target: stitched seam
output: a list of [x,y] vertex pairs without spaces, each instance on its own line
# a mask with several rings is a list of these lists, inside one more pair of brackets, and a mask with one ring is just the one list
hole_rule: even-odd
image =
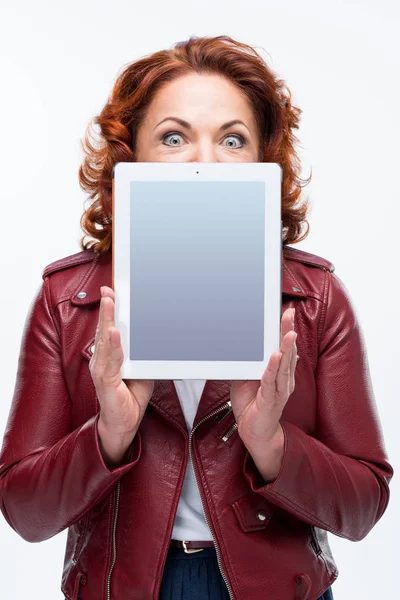
[[[90,511],[95,507],[98,502],[100,497],[106,498],[108,492],[115,493],[115,487],[120,479],[124,476],[125,473],[121,474],[117,472],[115,479],[110,482],[106,487],[106,494],[103,489],[96,497],[89,507],[84,513],[80,513],[76,520],[78,520],[84,517],[86,513]],[[80,431],[85,425],[84,423],[80,428]],[[96,429],[95,431],[95,437],[97,434]],[[120,466],[123,467],[127,465]]]
[[292,280],[296,287],[299,287],[300,285],[293,273],[292,271],[287,264],[284,264],[284,267],[290,276]]
[[93,256],[82,256],[81,253],[77,253],[71,256],[60,259],[51,263],[44,268],[43,271],[44,276],[47,276],[52,273],[62,269],[66,267],[66,268],[75,266],[79,264],[83,264],[89,262],[93,260]]
[[325,523],[306,511],[304,509],[294,502],[278,492],[274,490],[269,490],[269,494],[270,494],[278,499],[282,499],[285,503],[296,509],[299,513],[308,518],[314,523],[318,524],[323,529],[345,539],[351,539],[353,538],[348,538],[344,535],[338,531],[330,527]]
[[[44,279],[44,284],[45,298],[48,310],[52,321],[58,336],[58,343],[60,351],[60,359],[61,371],[65,389],[71,404],[72,400],[70,396],[66,379],[64,370],[63,361],[61,341],[61,331],[59,327],[53,311],[51,307],[51,302],[48,300],[51,299],[50,288],[50,281],[47,275]],[[47,294],[50,294],[48,299]]]
[[51,306],[50,283],[50,282],[47,276],[46,276],[44,280],[44,286],[46,305],[50,315],[52,321],[58,336],[58,341],[60,349],[61,349],[61,333],[57,323]]
[[60,304],[62,303],[70,300],[70,296],[65,296],[67,297],[63,297],[57,300],[55,305],[56,307]]
[[[323,559],[325,564],[326,570],[330,577],[328,581],[328,586],[331,586],[333,582],[337,579],[338,575],[338,572],[336,568],[331,574],[331,572],[328,568],[328,567],[324,557]],[[324,591],[326,592],[326,589],[320,588],[319,592],[315,595],[313,600],[319,600],[320,596],[323,595]]]
[[[322,301],[320,295],[314,290],[306,289],[302,288],[302,290],[306,295]],[[286,294],[300,299],[301,301],[302,297],[303,296],[296,296],[296,292],[289,292]],[[283,295],[287,293],[283,291]]]
[[80,530],[79,536],[77,540],[73,557],[75,558],[76,562],[78,562],[80,557],[82,553],[83,547],[84,542],[89,529],[89,522],[91,514],[92,508],[85,513],[83,518],[84,522]]
[[[114,495],[109,503],[108,518],[108,534],[106,554],[106,562],[105,560],[106,567],[104,571],[103,589],[105,590],[105,597],[107,597],[107,593],[108,575],[111,565],[111,554],[109,551],[110,547],[112,544],[112,534],[114,506]],[[110,585],[111,587],[111,580]]]
[[[215,518],[214,523],[219,532],[220,538],[222,541],[222,545],[223,545],[226,557],[226,563],[228,563],[230,569],[232,574],[235,581],[236,587],[239,587],[236,577],[235,571],[229,559],[228,552],[227,554],[225,543],[223,539],[221,528],[217,518]],[[202,467],[200,460],[199,465],[200,476],[203,484],[203,488],[209,502],[212,506],[215,512],[217,512],[215,509],[215,505],[213,501],[212,496],[209,492],[207,484]],[[196,452],[194,444],[193,446],[194,453]],[[223,555],[221,558],[223,559]]]
[[149,405],[152,406],[156,412],[158,411],[160,412],[169,419],[173,421],[182,432],[183,430],[181,425],[175,418],[175,417],[171,415],[172,414],[168,412],[158,405],[155,407],[154,403]]
[[91,266],[87,271],[85,275],[81,281],[79,283],[77,287],[82,288],[83,288],[87,281],[89,279],[93,272],[96,268],[98,264],[99,259],[99,255],[95,257],[95,258],[92,262]]
[[[113,486],[116,486],[118,482],[118,478],[109,484],[108,485],[105,489],[106,489],[106,493],[103,491],[98,494],[98,495],[87,510],[79,515],[72,524],[74,523],[85,516],[86,512],[89,512],[95,507],[99,500],[98,499],[104,494],[104,498],[107,497],[107,493],[109,492],[114,493]],[[123,477],[123,475],[119,477]]]
[[244,498],[245,497],[249,495],[249,492],[246,492],[244,493],[233,502],[230,504],[232,505],[236,502],[238,502]]
[[[169,544],[171,533],[166,533],[166,534],[163,540],[163,545],[158,558],[156,570],[160,570],[161,563],[164,555],[163,550],[164,547],[167,547],[167,554],[168,552],[167,541],[169,546]],[[161,570],[161,577],[155,579],[152,592],[152,598],[154,597],[154,593],[158,585],[162,586],[161,585],[162,580],[163,576],[163,572]],[[169,532],[172,523],[175,517],[171,513],[168,523],[167,531]],[[184,476],[184,468],[182,465],[181,471],[178,477]],[[189,452],[188,455],[188,460],[190,460],[189,457]]]
[[293,248],[287,245],[284,250],[289,250],[289,252],[301,252],[301,256],[291,256],[289,255],[284,257],[290,260],[300,262],[321,268],[324,267],[330,269],[334,266],[332,262],[327,260],[328,259],[319,258],[314,255],[313,254],[297,248]]
[[241,525],[243,530],[246,531],[246,526],[243,519],[242,518],[242,514],[240,510],[241,509],[239,509],[233,505],[233,508],[236,515],[239,519],[240,525]]
[[[326,588],[320,588],[320,589],[316,595],[312,598],[309,599],[312,600],[319,600],[320,597],[323,596],[324,592],[326,592]],[[330,577],[328,581],[328,586],[331,586],[337,578],[337,571],[335,571]],[[327,572],[330,573],[329,569]]]
[[[92,264],[88,270],[83,278],[74,289],[75,291],[79,287],[83,287],[86,283],[88,279],[97,265],[99,260],[99,256],[94,257],[96,258],[90,260],[83,263],[79,262],[76,264],[87,264],[87,262],[91,262]],[[67,296],[63,296],[57,299],[55,305],[56,306],[63,302],[71,300],[71,293]],[[44,279],[48,279],[53,272],[53,271],[44,277]],[[75,265],[67,265],[70,266],[78,266],[74,264]]]
[[325,273],[325,277],[323,291],[322,307],[317,329],[317,340],[318,356],[319,352],[320,344],[322,337],[322,332],[325,325],[326,320],[327,306],[327,299],[329,294],[329,290],[331,285],[331,275],[328,270]]
[[[284,267],[289,275],[292,281],[292,283],[294,283],[296,287],[300,287],[303,293],[314,298],[319,299],[317,300],[322,301],[321,296],[318,291],[315,290],[305,289],[301,286],[290,267],[286,264],[284,264]],[[295,295],[295,293],[291,294],[290,292],[290,295]]]
[[235,513],[242,527],[242,528],[245,532],[250,531],[256,531],[264,529],[267,527],[269,521],[265,523],[254,524],[252,525],[247,525],[242,515],[242,512],[239,506],[234,506],[235,502],[232,506]]
[[330,572],[328,568],[327,562],[323,551],[321,547],[321,551],[319,555],[322,559],[323,559],[326,570],[329,573]]

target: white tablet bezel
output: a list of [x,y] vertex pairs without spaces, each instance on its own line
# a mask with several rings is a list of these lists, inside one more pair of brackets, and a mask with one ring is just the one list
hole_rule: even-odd
[[[169,380],[188,379],[239,380],[244,379],[259,380],[264,372],[272,353],[279,350],[280,344],[282,249],[281,196],[282,167],[277,163],[223,163],[163,162],[120,162],[115,164],[113,171],[112,202],[112,284],[115,295],[115,326],[120,332],[124,358],[121,375],[125,379],[165,379]],[[264,361],[159,361],[129,360],[130,302],[129,262],[130,234],[130,182],[135,181],[259,181],[265,182],[265,235],[264,344]]]

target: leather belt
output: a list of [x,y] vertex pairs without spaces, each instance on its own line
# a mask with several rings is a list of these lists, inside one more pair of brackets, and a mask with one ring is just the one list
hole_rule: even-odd
[[172,539],[170,543],[170,547],[183,549],[185,553],[193,553],[202,551],[206,547],[214,547],[214,542],[209,540],[205,541],[186,541],[176,540]]

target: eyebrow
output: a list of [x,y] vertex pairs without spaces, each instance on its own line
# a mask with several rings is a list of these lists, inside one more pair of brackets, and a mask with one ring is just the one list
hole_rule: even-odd
[[[164,122],[168,120],[171,120],[176,122],[183,127],[189,129],[187,130],[192,130],[192,127],[189,122],[179,118],[171,116],[169,116],[164,119],[157,124],[154,129],[156,128]],[[238,119],[237,119],[226,122],[220,128],[221,131],[225,130],[232,126],[236,124],[241,124],[249,130],[247,126],[246,126],[244,122]]]

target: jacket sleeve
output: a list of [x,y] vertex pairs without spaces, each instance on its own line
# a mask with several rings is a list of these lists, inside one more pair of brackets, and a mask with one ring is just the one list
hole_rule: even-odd
[[14,392],[0,456],[0,508],[9,525],[26,541],[35,542],[46,540],[68,527],[107,495],[120,478],[136,464],[141,454],[141,439],[139,430],[127,451],[120,466],[112,470],[107,469],[101,454],[97,429],[98,413],[76,429],[71,430],[71,402],[64,382],[58,332],[49,302],[49,279],[46,275],[30,307],[23,331]]
[[372,387],[363,335],[348,292],[341,280],[333,273],[327,272],[327,289],[323,304],[321,319],[321,331],[315,380],[317,399],[317,437],[310,436],[294,424],[284,419],[280,420],[284,433],[284,453],[280,471],[276,479],[268,483],[262,478],[247,450],[243,466],[243,472],[253,491],[259,493],[270,502],[302,521],[352,541],[359,541],[365,537],[385,512],[390,497],[388,484],[395,473],[388,460]]

